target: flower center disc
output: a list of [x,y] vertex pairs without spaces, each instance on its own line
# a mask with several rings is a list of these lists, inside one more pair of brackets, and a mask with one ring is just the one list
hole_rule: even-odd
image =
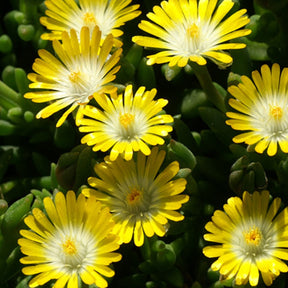
[[131,124],[134,123],[134,119],[135,119],[134,115],[129,113],[123,113],[125,114],[121,114],[119,118],[120,124],[126,129],[128,129]]
[[96,25],[97,23],[96,19],[93,13],[87,12],[83,15],[83,20],[85,24],[85,25],[89,26],[92,25]]
[[244,232],[244,236],[245,240],[248,245],[257,246],[261,243],[262,236],[261,231],[257,228],[249,228],[251,229],[247,232]]
[[270,109],[270,113],[273,117],[276,120],[280,120],[282,118],[283,112],[282,108],[278,106],[271,106]]
[[192,38],[198,38],[199,34],[199,28],[194,22],[193,24],[189,26],[187,30],[187,34]]
[[133,188],[129,194],[127,196],[127,200],[129,204],[131,204],[139,201],[139,200],[141,196],[141,191],[135,188]]
[[63,244],[63,249],[65,253],[69,255],[73,255],[77,253],[77,249],[74,243],[74,242],[69,239],[64,243]]
[[69,76],[69,80],[74,83],[77,83],[79,81],[80,77],[80,72],[72,72]]

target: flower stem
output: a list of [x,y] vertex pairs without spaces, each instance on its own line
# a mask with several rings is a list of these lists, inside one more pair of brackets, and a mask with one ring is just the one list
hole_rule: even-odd
[[211,77],[207,68],[206,65],[199,65],[193,62],[189,63],[189,64],[192,68],[202,88],[206,94],[208,98],[220,111],[225,112],[226,110],[225,106],[224,99],[219,93],[213,83]]

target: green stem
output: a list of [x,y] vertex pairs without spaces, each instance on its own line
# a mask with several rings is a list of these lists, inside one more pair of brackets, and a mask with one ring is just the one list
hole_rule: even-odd
[[219,93],[213,83],[211,77],[207,68],[206,65],[199,65],[196,63],[193,62],[189,63],[193,70],[202,88],[206,94],[208,98],[220,111],[225,112],[226,110],[224,100],[222,96]]

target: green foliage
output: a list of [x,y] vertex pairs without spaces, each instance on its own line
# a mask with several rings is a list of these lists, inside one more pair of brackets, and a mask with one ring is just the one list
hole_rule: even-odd
[[[123,28],[125,37],[130,39],[128,44],[123,44],[123,56],[120,62],[121,68],[114,82],[119,91],[123,91],[126,85],[132,83],[135,87],[144,86],[148,89],[157,88],[157,97],[168,99],[169,103],[165,108],[166,112],[174,117],[173,131],[164,144],[167,155],[167,162],[178,161],[181,168],[175,178],[184,177],[187,181],[186,192],[190,198],[181,211],[185,217],[185,221],[167,223],[167,233],[163,238],[157,237],[145,238],[144,247],[138,248],[131,243],[124,245],[120,248],[124,260],[114,265],[116,273],[108,287],[159,288],[212,288],[237,287],[232,279],[222,279],[220,275],[209,268],[212,262],[202,255],[204,226],[215,209],[221,208],[228,198],[236,195],[240,196],[244,190],[249,191],[268,189],[272,195],[281,197],[285,206],[288,206],[288,156],[282,152],[271,158],[256,153],[251,146],[233,144],[232,139],[235,133],[225,122],[226,118],[224,111],[220,111],[208,98],[195,76],[193,65],[188,64],[185,68],[171,67],[167,64],[148,66],[146,62],[149,54],[147,50],[131,42],[131,35],[139,34],[137,26],[142,16]],[[27,75],[32,69],[32,64],[37,55],[37,51],[44,48],[53,53],[52,44],[40,38],[45,29],[39,22],[39,17],[43,16],[46,8],[43,0],[12,0],[0,2],[0,70],[1,74],[0,89],[0,287],[26,288],[31,277],[22,274],[19,259],[22,255],[18,246],[19,230],[25,227],[23,220],[35,207],[43,209],[43,198],[52,196],[54,191],[60,190],[64,192],[71,189],[79,193],[82,186],[86,186],[88,177],[94,176],[93,165],[104,160],[105,153],[92,151],[91,147],[80,145],[81,134],[76,126],[72,114],[59,129],[55,127],[57,116],[46,119],[37,119],[37,114],[44,106],[26,99],[22,96],[30,90]],[[216,90],[220,99],[227,102],[227,87],[241,82],[240,75],[249,75],[263,64],[277,62],[283,67],[288,65],[288,20],[288,0],[239,0],[233,9],[246,8],[251,21],[246,28],[253,30],[250,35],[236,40],[247,45],[245,49],[230,52],[234,60],[233,65],[222,70],[208,61],[207,67],[214,82],[210,88]],[[135,2],[141,4],[142,14],[148,13],[160,1],[144,0]],[[287,275],[281,275],[271,287],[287,287]],[[97,287],[94,285],[82,285],[82,287]],[[51,287],[51,282],[42,287]],[[257,287],[264,287],[263,282]]]

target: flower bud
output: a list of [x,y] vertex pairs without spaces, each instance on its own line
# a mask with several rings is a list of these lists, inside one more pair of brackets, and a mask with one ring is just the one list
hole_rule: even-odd
[[229,184],[231,189],[238,195],[242,195],[243,191],[247,191],[252,193],[253,191],[258,190],[256,191],[262,190],[266,188],[268,182],[265,171],[262,165],[258,162],[250,162],[250,160],[247,156],[243,156],[234,163],[231,168],[231,172],[229,178]]

